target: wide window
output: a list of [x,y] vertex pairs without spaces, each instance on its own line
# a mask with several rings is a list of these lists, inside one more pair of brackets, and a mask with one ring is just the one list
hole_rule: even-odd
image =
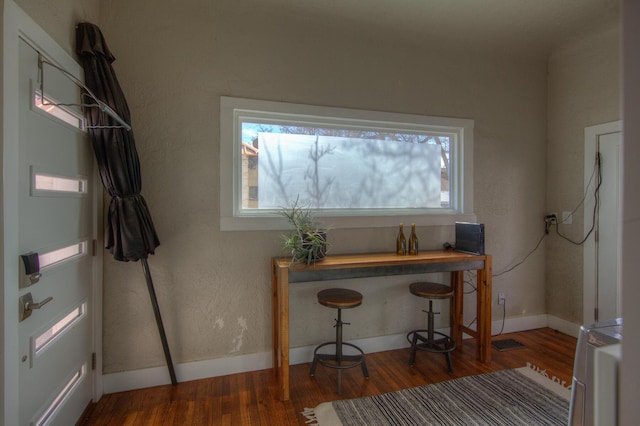
[[281,227],[282,223],[274,212],[296,201],[310,206],[333,227],[389,226],[403,220],[424,225],[452,223],[456,220],[472,220],[472,145],[473,121],[468,120],[321,107],[221,97],[221,229],[269,229]]

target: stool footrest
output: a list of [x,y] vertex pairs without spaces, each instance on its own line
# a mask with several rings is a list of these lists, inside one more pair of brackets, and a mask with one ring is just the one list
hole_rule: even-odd
[[[330,355],[318,354],[316,356],[317,362],[324,366],[329,368],[342,369],[347,369],[355,367],[361,365],[364,359],[362,355],[344,355],[339,362],[335,355]],[[345,362],[348,364],[341,364]]]
[[[363,350],[350,343],[342,342],[342,345],[351,347],[357,350],[360,354],[352,355],[343,355],[339,356],[336,354],[317,354],[318,350],[325,346],[336,345],[336,342],[327,342],[318,346],[314,351],[314,362],[317,362],[326,367],[337,369],[347,369],[356,367],[362,365],[365,359]],[[343,362],[347,362],[347,364],[342,364]],[[367,373],[364,377],[368,377]],[[312,374],[316,371],[313,369],[314,370]]]
[[[369,377],[368,370],[366,366],[365,355],[363,351],[357,346],[350,343],[339,341],[332,342],[328,342],[320,345],[314,350],[314,355],[310,373],[311,377],[315,375],[315,371],[318,363],[329,368],[337,369],[338,375],[338,394],[341,394],[341,376],[342,370],[352,368],[357,366],[361,366],[364,378],[368,379]],[[318,350],[329,345],[336,345],[336,354],[317,354]],[[356,355],[346,355],[342,354],[342,346],[348,346],[357,350],[360,353]],[[346,361],[348,364],[341,364]]]
[[[453,374],[453,367],[451,357],[451,353],[456,347],[455,341],[445,334],[431,330],[416,330],[408,332],[407,339],[411,345],[409,365],[411,366],[415,365],[416,352],[418,350],[444,354],[446,360],[449,373]],[[419,333],[427,333],[428,337],[423,336]],[[438,338],[433,337],[437,335],[442,337]]]
[[441,337],[439,338],[431,340],[419,333],[428,333],[430,330],[412,330],[407,335],[407,339],[413,348],[424,351],[439,353],[446,353],[455,350],[456,346],[456,342],[448,336],[442,333],[433,330],[433,334]]

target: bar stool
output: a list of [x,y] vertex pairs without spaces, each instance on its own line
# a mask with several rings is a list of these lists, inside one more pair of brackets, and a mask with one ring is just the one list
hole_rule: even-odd
[[416,352],[419,350],[444,354],[446,358],[449,373],[453,373],[451,357],[451,353],[456,347],[456,342],[449,336],[434,330],[434,317],[437,312],[433,312],[433,299],[452,299],[454,294],[453,288],[442,284],[430,282],[415,282],[409,285],[411,294],[421,297],[429,299],[429,307],[428,311],[424,311],[428,316],[428,324],[426,330],[416,330],[410,331],[407,335],[407,339],[411,345],[411,353],[409,363],[410,367],[415,364]]
[[[337,317],[335,326],[336,330],[336,337],[335,341],[327,342],[316,347],[310,373],[313,377],[318,363],[329,368],[333,368],[338,370],[338,394],[341,394],[341,374],[342,370],[352,368],[360,365],[365,378],[369,378],[365,360],[364,352],[358,346],[342,341],[342,325],[349,325],[349,323],[342,322],[341,315],[342,309],[354,308],[361,305],[363,297],[361,293],[353,290],[340,288],[333,288],[323,290],[317,293],[318,301],[320,304],[331,308],[337,309]],[[317,350],[330,345],[335,345],[335,354],[319,354]],[[343,345],[350,346],[360,353],[356,355],[343,355]]]

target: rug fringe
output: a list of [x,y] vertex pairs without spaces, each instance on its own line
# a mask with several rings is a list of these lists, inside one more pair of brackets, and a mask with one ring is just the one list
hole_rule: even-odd
[[544,370],[537,366],[527,361],[526,365],[532,370],[546,378],[558,384],[567,389],[571,389],[571,384],[567,385],[565,380],[561,380],[555,376],[550,377],[546,370]]
[[305,423],[310,425],[311,426],[317,426],[319,425],[315,412],[313,408],[304,408],[304,411],[300,413],[307,419]]

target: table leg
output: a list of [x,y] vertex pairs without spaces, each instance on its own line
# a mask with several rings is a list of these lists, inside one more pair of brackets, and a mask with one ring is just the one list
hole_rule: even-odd
[[462,337],[463,333],[460,326],[463,325],[463,310],[464,288],[464,271],[453,271],[451,274],[451,285],[454,291],[454,295],[452,300],[451,313],[451,328],[450,335],[457,345],[462,346]]
[[272,294],[272,351],[273,349],[272,357],[273,357],[272,361],[274,372],[277,376],[279,372],[279,324],[278,320],[279,316],[278,303],[278,276],[277,267],[274,260],[272,260],[271,274]]
[[477,359],[488,364],[491,360],[491,327],[492,317],[491,313],[492,295],[492,259],[490,255],[486,255],[485,268],[477,271],[477,319],[478,323],[477,332]]
[[280,373],[279,377],[282,399],[284,401],[290,400],[290,375],[289,344],[289,308],[288,269],[286,266],[278,269],[278,293],[279,327],[280,368]]

